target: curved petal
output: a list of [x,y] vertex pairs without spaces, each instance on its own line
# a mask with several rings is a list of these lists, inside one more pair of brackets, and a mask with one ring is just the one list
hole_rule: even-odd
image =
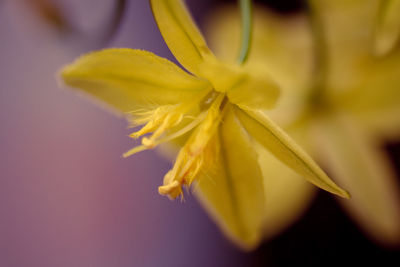
[[385,1],[381,1],[381,10],[379,18],[378,16],[374,46],[375,44],[375,52],[379,55],[383,55],[391,51],[391,50],[396,44],[399,40],[400,34],[400,15],[399,17],[400,9],[400,1],[396,0],[389,0]]
[[277,158],[289,167],[291,168],[310,182],[325,190],[345,198],[349,198],[349,194],[344,190],[337,186],[314,161],[299,145],[280,128],[275,124],[263,113],[259,111],[247,110],[244,111],[236,107],[235,112],[242,123],[248,132]]
[[292,224],[301,216],[315,196],[316,188],[278,160],[260,144],[255,145],[256,151],[259,156],[259,162],[264,178],[264,186],[266,198],[266,207],[263,234],[264,238],[269,239],[273,238]]
[[159,29],[163,37],[169,48],[179,62],[189,71],[196,74],[198,66],[209,58],[215,58],[209,49],[202,35],[193,20],[183,1],[181,0],[151,0],[151,5],[153,13]]
[[227,107],[229,109],[221,125],[219,140],[220,148],[220,155],[217,161],[213,172],[206,174],[200,178],[196,190],[201,201],[212,216],[227,236],[244,249],[253,249],[261,240],[265,206],[264,207],[265,200],[263,188],[262,174],[257,162],[257,155],[253,149],[253,145],[247,134],[233,113],[231,107]]
[[194,97],[202,90],[209,87],[209,83],[188,74],[171,62],[146,51],[127,49],[107,49],[100,51],[90,53],[81,57],[71,64],[63,68],[61,72],[61,77],[66,85],[77,88],[101,100],[117,110],[124,112],[128,112],[154,107],[154,105],[169,104],[175,104]]
[[342,117],[333,117],[320,123],[318,129],[314,138],[319,146],[321,154],[321,159],[326,161],[327,166],[329,166],[333,176],[339,183],[347,188],[352,195],[352,199],[340,202],[357,222],[370,236],[379,241],[386,243],[400,243],[400,195],[399,184],[396,184],[396,178],[394,173],[387,158],[377,144],[355,122],[348,117],[340,116]]

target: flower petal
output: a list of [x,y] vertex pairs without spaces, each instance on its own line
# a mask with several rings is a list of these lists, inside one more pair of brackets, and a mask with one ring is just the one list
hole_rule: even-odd
[[247,68],[248,73],[244,74],[242,78],[237,85],[231,88],[227,91],[227,95],[230,101],[235,104],[249,108],[258,109],[270,109],[274,107],[277,101],[280,94],[280,90],[277,84],[264,72],[262,72],[262,67],[258,66],[261,68]]
[[179,62],[188,70],[193,73],[197,73],[197,69],[198,65],[204,62],[208,58],[215,58],[209,49],[202,35],[193,20],[183,1],[181,0],[151,0],[151,5],[154,16],[162,35],[169,48]]
[[[266,9],[262,6],[254,5],[254,21],[252,41],[249,58],[244,66],[252,73],[254,69],[258,72],[262,72],[264,76],[270,76],[273,81],[276,82],[281,91],[276,107],[267,111],[271,118],[277,118],[281,122],[285,124],[290,122],[297,117],[303,106],[304,96],[310,88],[310,80],[313,74],[312,47],[312,41],[309,22],[306,16],[302,15],[290,16],[291,18],[279,16]],[[210,46],[218,57],[226,61],[233,63],[236,59],[236,55],[239,50],[239,45],[241,24],[238,7],[234,5],[226,5],[212,12],[211,16],[208,20],[206,27],[210,42]],[[265,93],[261,86],[259,89],[260,93]]]
[[396,184],[396,178],[390,166],[389,160],[385,156],[377,143],[358,126],[355,121],[348,117],[340,116],[336,116],[319,123],[318,131],[314,137],[321,153],[321,159],[325,161],[334,178],[342,185],[348,189],[352,196],[351,200],[341,202],[347,210],[367,233],[375,239],[385,243],[400,243],[400,197],[399,184]]
[[379,55],[383,55],[391,51],[399,40],[400,34],[400,1],[396,0],[389,0],[387,1],[381,1],[381,12],[378,18],[375,39],[375,52]]
[[135,111],[141,108],[155,107],[155,105],[168,104],[174,104],[192,98],[202,90],[209,87],[209,83],[188,74],[171,62],[146,51],[127,49],[108,49],[90,53],[81,57],[72,64],[65,67],[61,72],[61,76],[66,85],[77,88],[105,102],[120,111],[125,112]]
[[372,0],[337,0],[333,1],[329,0],[311,0],[309,2],[312,7],[313,12],[315,12],[320,19],[316,22],[322,27],[325,40],[327,44],[327,57],[329,68],[328,86],[330,90],[326,91],[333,97],[349,90],[353,81],[364,76],[364,67],[369,64],[372,59],[371,47],[374,37],[375,22],[378,6],[380,1]]
[[399,106],[385,109],[377,110],[373,112],[364,112],[356,114],[360,124],[362,124],[370,130],[370,131],[383,138],[398,140],[400,136],[400,103]]
[[[312,73],[312,45],[308,19],[304,15],[288,16],[279,16],[266,9],[264,6],[254,4],[253,32],[249,57],[245,65],[262,64],[265,69],[264,73],[268,73],[272,77],[279,82],[279,86],[288,87],[295,91],[309,84]],[[227,62],[235,63],[237,59],[236,57],[240,47],[241,21],[239,11],[236,5],[227,5],[212,11],[211,16],[207,19],[206,32],[209,39],[210,46],[218,57]]]
[[310,182],[323,189],[345,198],[349,198],[349,194],[335,184],[300,146],[280,128],[269,119],[265,114],[260,111],[250,110],[243,110],[236,107],[235,112],[247,131],[259,142],[264,146],[276,157],[289,167],[305,178]]
[[263,230],[263,234],[264,238],[269,239],[273,238],[292,224],[299,218],[309,205],[315,194],[316,188],[292,170],[286,166],[275,157],[260,144],[256,144],[255,146],[257,154],[259,155],[259,162],[263,175],[264,187],[266,198],[266,205],[265,218]]
[[233,64],[227,64],[214,60],[206,63],[199,66],[199,71],[200,75],[210,81],[215,91],[226,93],[229,99],[232,103],[250,108],[259,109],[271,109],[276,103],[280,94],[280,90],[276,83],[264,72],[262,66],[252,67],[243,67]]
[[198,186],[196,191],[201,201],[227,236],[244,249],[252,249],[259,243],[262,237],[262,230],[265,208],[264,204],[265,200],[263,188],[262,174],[257,162],[257,155],[254,150],[250,139],[243,127],[234,115],[231,107],[227,107],[229,109],[221,125],[219,140],[220,144],[220,155],[216,162],[214,171],[205,175],[199,179]]
[[[346,109],[351,111],[359,119],[364,123],[380,134],[389,134],[393,132],[400,133],[400,73],[400,50],[398,50],[376,62],[370,67],[369,71],[361,82],[357,85],[357,89],[347,95],[345,99],[340,104],[344,105]],[[382,120],[383,116],[386,119]]]

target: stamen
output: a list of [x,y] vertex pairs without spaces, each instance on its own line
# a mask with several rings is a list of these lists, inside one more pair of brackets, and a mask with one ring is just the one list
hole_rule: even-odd
[[175,198],[181,194],[181,184],[176,180],[169,184],[161,186],[159,186],[158,190],[159,194],[164,195],[169,195],[173,198]]
[[203,120],[207,113],[206,112],[202,112],[196,119],[181,129],[161,139],[152,141],[148,138],[144,137],[142,140],[142,145],[140,146],[135,147],[132,149],[123,154],[123,157],[128,157],[139,152],[143,151],[147,149],[151,149],[162,143],[168,142],[183,135],[191,130],[195,127]]
[[141,124],[147,123],[146,125],[142,127],[139,131],[133,133],[129,136],[136,139],[143,135],[156,130],[159,126],[161,124],[165,122],[165,119],[168,115],[168,113],[173,112],[174,106],[169,105],[167,106],[162,106],[157,108],[153,111],[147,116],[134,120],[134,123]]
[[[173,167],[165,176],[163,185],[159,189],[160,194],[166,194],[171,198],[175,198],[183,191],[180,189],[181,185],[186,185],[190,186],[201,170],[205,162],[204,152],[208,149],[207,156],[212,156],[215,149],[209,146],[210,142],[209,142],[215,134],[219,124],[221,115],[220,106],[225,98],[225,94],[218,94],[208,110],[205,118],[201,120],[201,123],[180,151]],[[179,192],[175,189],[179,185]]]
[[187,112],[191,110],[194,106],[202,103],[203,99],[211,94],[212,90],[208,90],[199,93],[198,97],[194,97],[192,101],[188,101],[180,104],[172,105],[167,105],[159,107],[152,111],[147,111],[141,112],[144,116],[138,118],[132,121],[136,125],[148,123],[138,131],[133,133],[130,136],[136,139],[143,135],[148,133],[153,132],[152,136],[143,140],[142,144],[150,148],[154,147],[155,140],[163,134],[166,130],[171,128],[175,126],[180,123]]
[[173,127],[180,123],[182,121],[183,115],[181,114],[171,114],[166,116],[166,117],[161,124],[153,133],[150,138],[143,138],[142,140],[142,144],[149,147],[149,148],[153,148],[155,146],[156,140],[159,137],[168,129]]
[[126,158],[132,155],[145,150],[148,149],[147,147],[142,145],[143,146],[137,146],[131,149],[123,154],[123,157]]
[[163,142],[167,142],[174,139],[179,137],[183,135],[191,130],[195,127],[202,121],[203,121],[206,116],[207,113],[206,112],[202,112],[201,114],[196,117],[193,121],[181,129],[168,136],[160,141],[159,143]]

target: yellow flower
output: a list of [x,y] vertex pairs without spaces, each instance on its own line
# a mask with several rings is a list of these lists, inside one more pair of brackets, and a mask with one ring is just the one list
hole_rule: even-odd
[[[388,31],[380,24],[390,18],[381,17],[377,20],[381,2],[373,0],[345,1],[317,1],[311,2],[327,41],[326,62],[327,71],[325,81],[320,88],[315,89],[316,79],[313,62],[314,45],[308,19],[303,15],[284,19],[259,8],[256,14],[253,44],[248,65],[262,65],[282,88],[282,97],[275,110],[267,111],[269,115],[286,129],[303,146],[324,164],[337,182],[348,190],[352,196],[351,200],[339,201],[364,231],[380,243],[400,243],[400,194],[394,171],[387,156],[381,149],[382,143],[386,138],[400,138],[400,48],[386,46],[384,55],[377,57],[375,44],[398,38],[400,25]],[[262,166],[280,174],[279,180],[272,175],[267,182],[271,187],[276,183],[286,183],[286,186],[275,187],[274,198],[269,198],[266,224],[268,236],[275,235],[285,225],[291,224],[295,214],[299,214],[308,202],[310,190],[300,186],[294,188],[290,199],[285,194],[286,187],[298,179],[295,174],[271,159]],[[236,10],[224,9],[214,15],[210,23],[210,36],[211,44],[218,55],[228,59],[234,52],[235,47],[228,49],[223,44],[233,42],[239,35],[239,20]],[[260,157],[272,157],[264,152]],[[281,225],[276,225],[275,221],[280,221]]]
[[176,58],[188,72],[181,69],[171,62],[146,51],[127,49],[109,49],[88,54],[63,69],[62,78],[67,85],[78,88],[102,100],[127,116],[132,125],[144,125],[140,130],[132,134],[133,139],[149,134],[141,139],[141,145],[127,152],[125,157],[140,151],[153,148],[160,144],[181,137],[184,141],[175,161],[173,168],[165,175],[163,185],[159,187],[159,193],[174,198],[182,195],[182,186],[189,186],[196,180],[195,191],[208,211],[229,237],[244,248],[252,248],[260,242],[266,208],[263,181],[269,173],[263,173],[259,165],[258,155],[254,148],[256,143],[268,150],[276,157],[309,181],[326,190],[344,197],[348,197],[347,193],[330,180],[318,166],[297,144],[265,115],[262,110],[271,108],[275,103],[279,94],[278,88],[267,75],[256,68],[244,65],[230,64],[217,60],[206,44],[184,4],[179,0],[152,0],[151,5],[156,22],[168,46]]

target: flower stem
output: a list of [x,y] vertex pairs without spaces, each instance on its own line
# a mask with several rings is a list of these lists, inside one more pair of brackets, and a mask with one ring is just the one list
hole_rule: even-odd
[[242,35],[241,46],[239,54],[238,61],[240,64],[244,64],[246,61],[248,57],[250,49],[252,36],[252,5],[251,0],[238,0],[241,12],[242,22]]

